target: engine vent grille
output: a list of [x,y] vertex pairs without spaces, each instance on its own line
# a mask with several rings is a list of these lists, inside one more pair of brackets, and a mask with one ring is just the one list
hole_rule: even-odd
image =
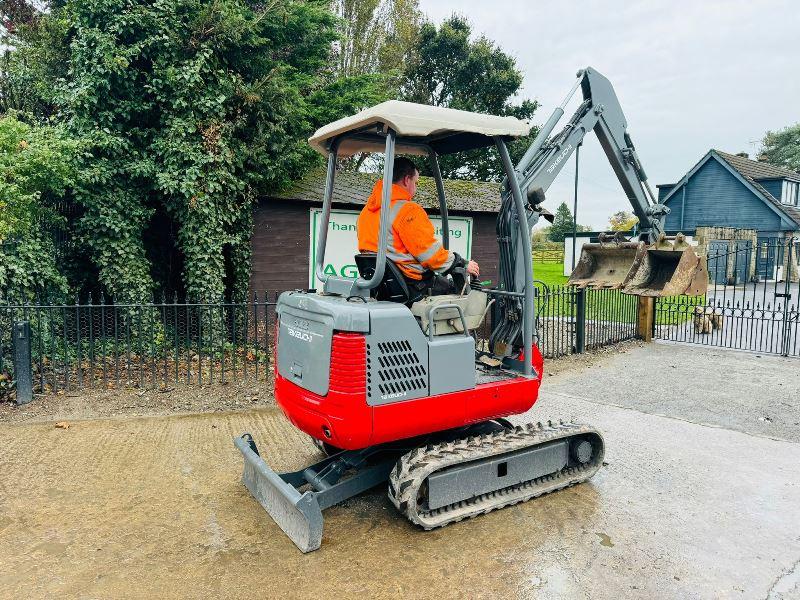
[[[381,396],[400,394],[404,395],[409,392],[416,392],[427,388],[427,370],[407,340],[392,340],[367,345],[367,362],[377,361],[377,381],[372,381],[371,374],[368,378],[368,390],[371,394],[371,386],[376,385]],[[375,372],[370,364],[369,373]]]

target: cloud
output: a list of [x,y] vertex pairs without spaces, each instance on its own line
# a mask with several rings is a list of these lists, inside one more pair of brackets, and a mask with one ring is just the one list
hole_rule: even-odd
[[[421,8],[437,23],[456,11],[470,18],[475,34],[484,33],[516,58],[524,76],[523,96],[536,98],[543,104],[535,120],[542,123],[568,90],[578,69],[590,65],[611,79],[626,115],[631,133],[652,186],[677,180],[710,148],[755,154],[764,133],[800,121],[800,10],[794,1],[618,2],[591,0],[587,2],[536,3],[518,0],[463,0],[457,1],[421,0]],[[581,155],[578,221],[603,229],[610,213],[630,207],[594,137],[589,135]],[[547,205],[552,209],[564,200],[571,206],[574,166],[567,165],[549,191]]]

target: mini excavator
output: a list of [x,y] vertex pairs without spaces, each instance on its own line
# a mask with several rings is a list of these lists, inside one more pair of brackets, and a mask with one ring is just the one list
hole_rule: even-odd
[[[580,71],[569,94],[549,118],[518,164],[513,165],[506,143],[529,133],[530,124],[515,119],[397,101],[387,101],[319,129],[308,142],[328,159],[315,269],[323,289],[284,292],[276,304],[275,398],[289,422],[313,438],[327,457],[296,472],[277,473],[268,466],[250,433],[233,440],[244,459],[243,484],[303,553],[321,547],[324,509],[387,482],[389,499],[409,520],[427,531],[586,481],[601,468],[605,449],[602,434],[590,426],[565,421],[513,426],[505,417],[526,413],[537,400],[544,360],[534,342],[535,306],[530,232],[544,211],[545,192],[588,132],[594,130],[639,221],[638,240],[607,240],[585,245],[569,283],[577,286],[619,289],[624,293],[649,296],[705,293],[707,275],[703,262],[680,235],[669,239],[662,226],[669,209],[655,200],[628,132],[625,118],[610,82],[591,67]],[[360,152],[384,153],[383,180],[391,181],[395,154],[426,156],[435,179],[442,222],[442,244],[448,248],[447,204],[437,156],[490,147],[498,152],[505,172],[496,227],[500,253],[498,286],[489,289],[470,282],[464,271],[452,273],[459,294],[427,296],[411,293],[396,265],[386,258],[391,186],[383,186],[378,253],[355,256],[360,277],[351,279],[324,274],[323,269],[337,159]],[[478,350],[472,333],[485,319],[490,304],[496,305],[489,345]],[[579,87],[584,99],[562,131],[551,136],[567,104]]]

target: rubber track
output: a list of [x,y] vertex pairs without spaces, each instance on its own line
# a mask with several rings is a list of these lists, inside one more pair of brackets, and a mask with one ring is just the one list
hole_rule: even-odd
[[[521,502],[586,481],[595,474],[602,464],[604,452],[602,436],[592,427],[575,423],[550,422],[527,425],[414,449],[400,458],[389,476],[389,497],[393,503],[411,522],[429,530]],[[558,472],[516,485],[455,503],[432,511],[421,511],[417,501],[419,490],[429,475],[444,468],[531,447],[552,441],[585,435],[593,437],[600,445],[600,450],[593,453],[592,460],[584,465],[567,467]]]

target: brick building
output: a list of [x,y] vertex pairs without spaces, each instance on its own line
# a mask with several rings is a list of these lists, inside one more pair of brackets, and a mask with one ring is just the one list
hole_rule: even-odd
[[[312,207],[321,207],[325,180],[325,170],[317,169],[312,171],[284,191],[260,200],[254,212],[254,229],[252,238],[253,260],[250,288],[260,293],[305,288],[309,285],[310,220]],[[498,250],[495,231],[495,221],[500,203],[499,184],[492,182],[444,180],[449,215],[471,217],[471,256],[481,264],[481,279],[497,283],[498,263]],[[332,208],[360,212],[379,175],[363,173],[340,172],[336,175]],[[420,177],[416,199],[433,216],[438,214],[438,200],[433,178]]]

